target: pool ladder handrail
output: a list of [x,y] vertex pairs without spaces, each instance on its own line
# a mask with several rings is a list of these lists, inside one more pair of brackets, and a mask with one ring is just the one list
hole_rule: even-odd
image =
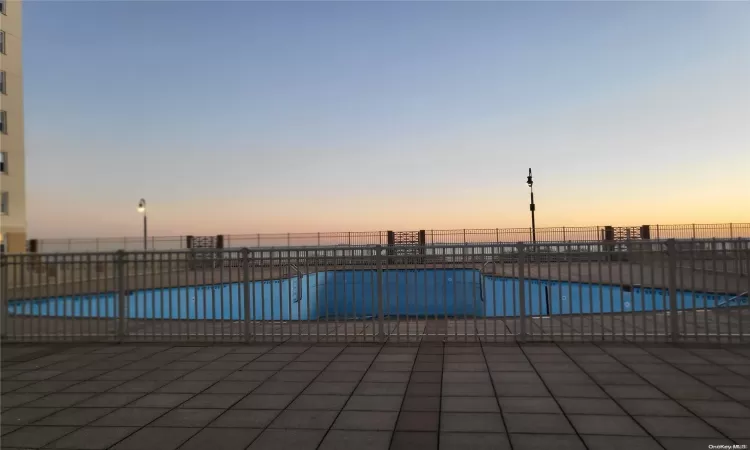
[[[480,297],[482,302],[486,303],[486,299],[485,296],[483,278],[485,269],[489,264],[493,264],[493,269],[497,268],[496,267],[497,262],[493,260],[489,260],[491,261],[486,261],[482,266],[479,272],[480,272]],[[493,271],[493,276],[494,274],[494,269]]]
[[[486,261],[482,266],[480,270],[480,274],[484,274],[484,271],[486,267],[490,264],[493,264],[493,268],[496,268],[497,261],[491,260],[490,261]],[[494,276],[494,272],[493,270],[493,274]]]
[[302,300],[301,281],[302,277],[302,273],[296,265],[291,263],[287,265],[289,266],[290,271],[290,273],[293,268],[296,273],[296,277],[298,281],[297,286],[297,297],[294,303],[298,303]]
[[745,292],[741,293],[740,294],[728,299],[724,300],[721,301],[716,304],[717,307],[726,307],[730,306],[730,303],[734,302],[738,302],[741,298],[746,297],[748,297],[749,290]]

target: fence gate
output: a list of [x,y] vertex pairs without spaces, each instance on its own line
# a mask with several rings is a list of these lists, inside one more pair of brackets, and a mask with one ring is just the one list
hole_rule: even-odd
[[[192,250],[211,249],[224,249],[224,235],[218,235],[216,236],[186,236],[187,248]],[[222,252],[190,251],[189,264],[190,268],[195,269],[211,267],[216,267],[222,258]]]
[[423,255],[426,239],[426,233],[424,229],[417,231],[387,231],[388,256],[396,256],[399,258],[389,258],[388,264],[409,263],[414,263],[421,262],[421,258],[405,258],[404,255]]

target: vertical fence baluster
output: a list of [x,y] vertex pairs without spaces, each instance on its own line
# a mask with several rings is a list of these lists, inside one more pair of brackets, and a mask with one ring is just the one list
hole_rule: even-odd
[[524,342],[526,338],[526,315],[525,292],[525,277],[524,273],[525,267],[525,245],[520,241],[517,246],[518,258],[518,274],[519,286],[518,290],[519,296],[519,309],[520,329],[518,333],[518,339],[520,342]]
[[679,321],[679,317],[677,311],[677,265],[676,244],[674,239],[669,239],[667,242],[668,260],[668,278],[669,300],[670,322],[670,328],[671,340],[676,343],[680,338]]
[[376,255],[375,253],[376,269],[377,273],[376,282],[377,310],[378,322],[378,341],[383,344],[384,340],[384,328],[383,305],[383,263],[382,246],[378,245],[375,247]]
[[242,277],[242,294],[244,313],[243,322],[244,328],[243,333],[245,343],[250,343],[250,324],[252,315],[250,307],[250,291],[249,268],[249,252],[248,248],[242,248],[241,251]]
[[123,340],[127,337],[127,308],[126,304],[127,300],[126,295],[125,277],[126,263],[126,256],[124,250],[117,251],[115,258],[116,287],[117,296],[118,318],[118,330],[117,334],[119,342]]
[[0,338],[4,339],[8,338],[7,330],[8,332],[9,285],[8,274],[9,256],[0,253]]

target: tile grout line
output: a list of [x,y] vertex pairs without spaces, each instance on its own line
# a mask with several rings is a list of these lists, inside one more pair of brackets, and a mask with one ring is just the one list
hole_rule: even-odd
[[[417,351],[415,355],[406,385],[406,387],[396,419],[389,443],[389,448],[393,446],[393,441],[398,428],[399,420],[403,411],[403,407],[407,397],[409,387],[420,352],[418,351],[421,347],[421,341],[417,346]],[[438,428],[437,432],[438,436],[438,447],[439,445],[440,423],[440,406],[439,404],[438,415]],[[437,397],[442,398],[442,381],[443,363],[441,363],[441,394]],[[444,345],[440,345],[443,350],[443,360],[444,362]]]
[[[692,355],[707,361],[712,365],[719,366],[732,373],[746,379],[750,380],[750,371],[747,375],[733,370],[727,367],[723,364],[716,363],[707,359],[699,354],[697,354],[690,350],[689,348],[685,347],[686,348],[681,348]],[[747,356],[740,353],[733,352],[731,347],[728,348],[724,347],[719,348],[731,353],[733,355],[737,356],[750,360]]]
[[[670,362],[645,348],[638,346],[641,350],[645,351],[650,355],[662,361],[669,366],[697,381],[701,384],[709,388],[718,393],[727,399],[736,403],[743,404],[730,397],[709,384],[689,373],[673,363]],[[701,421],[705,423],[725,437],[733,442],[738,443],[736,440],[729,437],[716,427],[709,423],[696,413],[689,407],[684,405],[664,392],[669,398],[675,401]],[[705,361],[712,365],[718,365],[698,355],[694,354],[686,349],[672,344],[674,348],[684,351]],[[696,401],[700,399],[692,399]],[[718,344],[721,348],[721,343]]]
[[[445,341],[440,341],[440,347],[442,350],[441,357],[441,369],[440,374],[441,382],[440,380],[441,386],[440,394],[438,397],[438,419],[437,442],[437,448],[440,448],[442,420],[442,412],[443,384],[445,368]],[[419,351],[417,357],[417,359],[419,355]]]
[[[177,449],[181,448],[202,431],[207,428],[213,423],[220,418],[233,407],[250,395],[273,377],[312,348],[315,346],[311,345],[306,350],[300,353],[293,359],[287,362],[279,369],[277,369],[275,374],[263,381],[257,386],[226,408],[216,417],[201,427],[195,427],[200,429],[177,447]],[[263,427],[256,437],[248,443],[248,448],[259,437],[278,416],[282,414],[285,409],[284,407],[265,427]],[[281,341],[279,344],[274,346],[266,352],[261,355],[269,354],[272,350],[282,346],[288,341]],[[290,401],[289,405],[316,379],[316,375],[295,398]],[[211,385],[206,390],[221,381],[225,380],[231,373]],[[171,410],[173,410],[186,403],[184,402]],[[207,409],[222,409],[220,408],[204,408]],[[241,370],[240,369],[231,372],[234,373]],[[255,361],[255,360],[248,362],[248,364]],[[199,395],[200,394],[196,394],[192,397]],[[206,391],[204,389],[201,393]],[[340,354],[340,352],[336,355]],[[185,401],[189,401],[189,399]]]
[[[589,372],[584,368],[563,348],[558,345],[561,351],[591,380],[595,383],[597,387],[601,389],[625,414],[655,442],[661,447],[665,448],[658,439],[654,436],[639,422],[633,416],[627,409],[622,407],[621,403],[613,396],[609,394],[595,378],[591,376]],[[633,370],[626,366],[618,360],[618,363],[623,366],[628,368],[628,370]],[[597,346],[604,354],[609,354]]]
[[[171,408],[165,408],[169,410],[156,417],[144,425],[140,426],[132,427],[136,430],[134,430],[115,442],[107,448],[111,448],[140,431],[152,423],[174,410],[200,393],[195,393],[189,398],[175,406]],[[180,378],[197,371],[209,364],[216,361],[208,360],[202,365],[192,370],[190,370],[179,378],[178,379],[170,380],[166,383],[160,387],[156,388],[157,390],[171,383],[176,381],[180,381]],[[155,393],[155,389],[151,391],[146,393],[140,397],[129,402],[117,408],[112,412],[128,407],[126,406],[137,401],[148,395]],[[164,351],[154,353],[136,361],[137,362],[155,355],[169,350],[176,347],[191,347],[191,345],[187,345],[183,346],[178,345],[176,346],[171,346],[163,350]],[[51,444],[58,441],[79,430],[84,428],[89,424],[86,424],[67,434],[56,439],[49,444]],[[106,391],[100,394],[112,393],[111,390],[123,385],[131,381],[136,381],[138,377],[134,378],[136,379],[126,380],[122,383]],[[204,345],[199,347],[197,351],[190,353],[196,353],[206,348],[212,348],[212,345]],[[156,368],[141,375],[142,376],[155,371],[160,370],[160,368]],[[94,421],[99,420],[105,417],[110,414],[108,414],[89,423],[93,423]],[[206,388],[208,389],[219,381],[218,379],[217,381]],[[149,381],[147,380],[140,380],[143,381]],[[227,352],[228,354],[233,352]],[[182,381],[188,381],[187,379]],[[252,360],[248,362],[249,364]]]
[[[492,371],[487,360],[487,355],[484,350],[484,345],[480,339],[479,344],[482,354],[483,359],[490,379],[490,384],[492,388],[495,400],[498,407],[501,420],[505,431],[505,435],[508,441],[510,450],[513,450],[513,445],[508,427],[503,413],[503,409],[500,403],[496,387],[492,378]],[[513,347],[520,348],[519,344],[514,342]],[[441,399],[441,406],[442,404],[442,397]]]
[[[527,361],[531,366],[534,372],[541,381],[545,388],[549,393],[554,401],[576,436],[578,437],[584,448],[588,449],[589,447],[581,436],[579,432],[565,412],[557,398],[552,392],[549,388],[547,383],[544,379],[540,374],[533,361],[530,360],[522,345],[518,345],[522,353],[526,358]],[[552,344],[557,348],[558,347],[556,344]],[[510,435],[510,432],[507,433]],[[494,387],[494,381],[493,384]]]
[[[129,438],[147,427],[151,424],[178,408],[183,404],[189,401],[194,397],[198,395],[211,387],[226,377],[223,377],[210,385],[200,392],[192,394],[192,396],[184,401],[170,408],[166,408],[168,410],[152,419],[152,420],[141,426],[137,426],[135,430],[134,430],[115,442],[107,448],[113,448],[121,442]],[[210,360],[204,362],[206,363],[189,371],[177,379],[168,381],[168,382],[158,388],[147,393],[139,398],[127,403],[116,410],[124,408],[128,405],[137,401],[147,396],[155,393],[155,391],[173,382],[178,381],[185,376],[195,372],[212,363],[216,360]],[[195,353],[199,352],[204,349],[209,348],[213,348],[213,345],[201,345],[197,351],[190,353]],[[151,371],[146,373],[150,373],[157,370],[160,370],[160,368],[156,368]],[[226,354],[233,353],[231,351],[224,354],[223,356],[226,356]],[[182,347],[178,345],[169,348]],[[247,363],[248,364],[256,359],[257,357]],[[266,352],[271,351],[274,347],[273,347]],[[135,379],[127,381],[135,381]],[[184,381],[190,381],[188,380],[181,380]],[[264,352],[260,355],[265,354]],[[59,438],[55,441],[60,440]],[[229,376],[230,374],[226,375]]]
[[[113,448],[123,441],[129,438],[150,425],[178,408],[188,402],[193,398],[201,394],[212,387],[217,383],[223,380],[231,374],[230,373],[212,383],[204,389],[199,392],[193,393],[187,393],[192,394],[191,397],[180,403],[170,408],[162,414],[157,416],[144,425],[133,427],[137,430],[134,430],[113,443],[107,449]],[[201,366],[189,371],[181,377],[170,381],[152,391],[147,393],[139,398],[127,403],[119,408],[118,409],[126,408],[130,404],[136,402],[142,398],[152,394],[159,394],[155,391],[164,387],[173,382],[178,381],[183,377],[190,374],[198,371],[204,367],[216,361],[217,360],[210,360]],[[200,348],[196,351],[191,353],[196,353],[204,349],[216,347],[216,346],[208,344],[199,345]],[[265,352],[259,355],[264,355],[279,346],[273,346]],[[249,364],[259,358],[261,356],[257,356],[257,357],[249,361],[245,365]],[[182,446],[186,442],[196,435],[194,433],[190,438],[186,439],[187,440],[179,445]],[[224,354],[223,357],[230,353],[235,353],[231,351]],[[238,369],[231,372],[233,373],[243,369]],[[178,345],[171,348],[178,347],[183,347]],[[202,408],[205,409],[215,409],[213,408]],[[184,381],[191,381],[189,380],[181,380]],[[153,370],[159,370],[158,368]],[[181,427],[175,427],[178,428],[183,428]]]
[[[21,372],[29,372],[46,368],[67,361],[65,360],[61,360],[59,361],[54,361],[34,369],[24,370]],[[24,361],[20,361],[15,365],[20,365],[26,363],[52,355],[56,353],[43,354],[38,358],[34,358]],[[79,354],[82,355],[93,354],[96,350],[107,347],[106,345],[104,346],[92,346],[92,350]],[[33,380],[29,385],[44,381],[48,381],[60,375],[56,375],[55,377],[51,377],[47,379],[37,380]],[[70,370],[68,371],[79,370],[94,363],[93,361]],[[103,357],[102,360],[106,360],[122,353],[129,353],[127,352],[113,353],[108,357]],[[22,374],[18,374],[2,381],[26,381],[24,380],[12,380],[17,376]],[[16,388],[2,394],[14,392],[26,386]],[[72,346],[75,348],[85,347],[86,344],[79,346]],[[3,367],[9,370],[13,370],[14,364],[10,368]],[[134,351],[137,349],[134,348],[129,351]],[[75,355],[79,353],[74,353],[71,355]],[[36,344],[28,344],[32,346]],[[4,366],[0,363],[0,367]]]
[[[667,393],[644,377],[638,372],[633,369],[628,365],[624,363],[615,355],[606,351],[606,349],[596,345],[607,354],[616,360],[621,364],[625,366],[643,380],[650,386],[657,390],[668,398],[681,406],[693,416],[717,432],[725,438],[733,442],[734,440],[725,435],[725,434],[693,412],[693,411],[686,407],[679,401]],[[680,370],[680,369],[667,362],[663,359],[653,354],[640,346],[633,344],[636,347],[644,351],[650,355],[664,362],[668,365],[684,373],[692,378],[692,375]],[[723,395],[725,395],[719,391],[715,391]]]
[[406,386],[399,410],[396,416],[396,420],[394,424],[394,428],[391,434],[388,447],[392,447],[398,425],[399,420],[408,391],[411,380],[413,373],[419,353],[419,344],[417,347],[417,353],[415,354],[411,369],[409,372],[409,376],[407,381]]
[[[385,348],[385,344],[378,344],[378,351],[375,355],[365,371],[363,372],[362,376],[355,386],[342,407],[338,412],[331,423],[331,424],[325,432],[322,437],[319,444],[314,448],[320,449],[323,443],[341,414],[343,412],[347,405],[367,374],[371,369],[378,357],[383,352],[381,351]],[[345,344],[346,345],[344,349],[341,353],[347,348],[351,346],[351,342]],[[395,423],[394,426],[394,431],[391,432],[395,432]]]
[[[66,409],[71,408],[90,399],[91,398],[109,391],[109,389],[107,391],[97,393],[85,399],[83,399],[67,406],[59,407],[48,407],[51,408],[58,408],[60,409],[47,415],[40,417],[33,421],[21,426],[32,426],[37,422]],[[104,373],[88,379],[80,380],[68,380],[71,381],[76,381],[62,390],[65,390],[89,381],[108,381],[106,380],[96,380],[92,379],[121,369],[120,367],[108,370],[104,370]],[[121,355],[129,352],[112,353],[109,357],[105,357],[98,361],[93,361],[89,363],[62,373],[65,373],[80,370],[86,370],[84,368],[105,360],[109,360]],[[16,408],[26,407],[24,408],[38,408],[36,407],[24,406],[29,404],[46,398],[54,394],[66,393],[59,391],[54,391],[45,394],[38,398],[15,406],[6,410],[9,411]],[[49,381],[67,381],[65,380],[51,380],[55,377],[50,377],[49,379],[39,380],[29,384],[28,386],[38,383]],[[145,357],[149,357],[167,350],[172,347],[169,347],[158,352],[155,352]],[[110,388],[113,389],[131,380],[123,380],[122,382]],[[94,350],[93,351],[84,353],[82,354],[92,354]],[[7,393],[18,393],[16,388],[16,390]],[[130,351],[137,351],[136,347]],[[86,394],[86,392],[80,392],[80,394]],[[18,389],[22,389],[27,386],[24,386]],[[109,380],[112,381],[121,381],[119,380]],[[66,426],[64,425],[54,425],[57,426]],[[144,375],[150,372],[147,372],[141,375]],[[41,409],[45,407],[37,407]]]
[[[69,408],[75,407],[75,405],[79,404],[86,401],[90,398],[109,392],[109,390],[114,389],[128,382],[134,380],[123,380],[123,382],[118,384],[107,390],[103,392],[98,393],[88,398],[75,403],[66,407],[63,407],[59,410],[52,413],[36,419],[32,422],[22,426],[22,428],[28,426],[35,426],[34,424],[57,413]],[[47,447],[52,444],[72,434],[85,427],[89,424],[101,418],[106,417],[106,415],[99,418],[95,419],[88,423],[80,426],[76,425],[70,426],[76,428],[69,432],[54,439],[43,447]],[[174,346],[167,346],[166,348],[160,351],[154,352],[136,361],[151,357],[157,354],[170,350]],[[106,360],[114,358],[128,352],[120,352],[112,355],[108,358],[102,358]],[[95,361],[91,363],[74,369],[72,370],[81,370],[83,368],[96,363]],[[68,387],[72,387],[87,381],[92,381],[90,380],[82,380],[78,383],[75,383]],[[122,366],[105,372],[105,374],[119,370]],[[135,347],[130,351],[137,351],[139,347]],[[93,351],[85,353],[86,354],[94,353]],[[114,409],[116,410],[121,408],[125,405]],[[46,395],[49,395],[60,392],[55,392]],[[147,373],[142,374],[150,373],[150,371],[145,372]],[[58,425],[63,427],[66,425]],[[106,348],[106,346],[101,348]],[[131,364],[129,363],[124,365]],[[108,413],[107,415],[113,412]]]

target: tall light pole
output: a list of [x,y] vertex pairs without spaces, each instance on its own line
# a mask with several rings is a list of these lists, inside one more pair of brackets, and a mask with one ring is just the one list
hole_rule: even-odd
[[138,208],[138,212],[143,214],[143,227],[144,251],[147,251],[147,221],[146,206],[146,202],[143,198],[139,200]]
[[530,188],[530,207],[532,226],[532,240],[534,244],[536,243],[535,220],[535,208],[533,188],[532,170],[533,169],[529,168],[529,174],[527,178],[527,183]]

